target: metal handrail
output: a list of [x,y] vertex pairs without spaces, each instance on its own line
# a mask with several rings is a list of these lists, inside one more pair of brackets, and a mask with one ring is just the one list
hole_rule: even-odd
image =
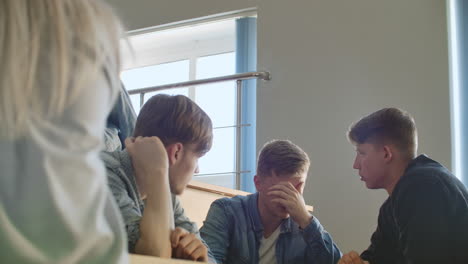
[[203,79],[195,80],[184,82],[156,86],[129,90],[128,93],[131,95],[151,92],[169,89],[205,84],[223,82],[227,81],[251,79],[255,78],[265,80],[271,80],[270,73],[262,71],[263,72],[250,72],[237,74],[218,77]]

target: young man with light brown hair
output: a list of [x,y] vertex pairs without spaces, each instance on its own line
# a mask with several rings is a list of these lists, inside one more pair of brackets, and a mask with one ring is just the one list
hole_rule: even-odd
[[177,196],[183,192],[194,173],[198,173],[198,159],[210,150],[213,138],[211,121],[207,114],[190,99],[181,95],[173,96],[158,94],[149,99],[141,109],[137,119],[133,137],[125,140],[126,150],[107,153],[102,153],[107,169],[109,186],[120,208],[127,230],[129,252],[164,257],[171,257],[203,261],[213,260],[209,258],[209,250],[200,237],[196,225],[187,218]]
[[417,132],[415,123],[412,117],[406,112],[396,108],[385,108],[364,117],[352,125],[348,133],[348,138],[356,147],[356,156],[353,167],[358,170],[361,178],[369,189],[385,189],[389,196],[380,209],[377,228],[371,239],[371,246],[360,255],[354,251],[344,255],[338,264],[383,264],[387,263],[398,264],[426,264],[437,263],[464,264],[468,263],[468,192],[464,185],[445,168],[440,164],[424,155],[417,156]]
[[226,264],[239,263],[281,264],[286,263],[320,263],[335,264],[342,255],[329,235],[323,228],[317,219],[308,212],[302,195],[308,172],[310,163],[308,156],[301,148],[287,140],[274,140],[263,146],[258,159],[257,174],[254,178],[257,193],[245,196],[219,199],[212,204],[203,226],[200,231],[203,238],[209,246],[217,262]]

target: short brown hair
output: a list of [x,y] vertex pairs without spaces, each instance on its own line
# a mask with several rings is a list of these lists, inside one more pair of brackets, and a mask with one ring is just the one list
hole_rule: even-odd
[[351,125],[348,131],[348,139],[354,144],[372,143],[373,144],[385,144],[392,143],[404,154],[409,158],[413,158],[416,156],[417,148],[417,131],[414,119],[409,113],[397,108],[384,108],[368,115]]
[[273,140],[266,143],[261,150],[259,155],[257,167],[257,175],[262,176],[270,176],[274,173],[279,176],[285,175],[298,174],[308,171],[310,163],[308,155],[299,147],[288,140]]
[[134,134],[135,137],[139,136],[146,137],[155,136],[159,137],[165,146],[177,142],[184,144],[195,144],[196,148],[195,151],[199,153],[207,153],[211,148],[213,138],[212,123],[209,117],[197,104],[187,97],[182,95],[177,95],[173,96],[164,94],[159,94],[150,98],[141,109],[137,119]]

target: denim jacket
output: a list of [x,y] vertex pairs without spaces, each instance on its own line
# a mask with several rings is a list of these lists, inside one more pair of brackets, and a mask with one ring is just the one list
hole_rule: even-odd
[[[259,263],[259,256],[258,252],[263,233],[263,229],[257,205],[258,193],[245,196],[238,196],[231,198],[224,198],[216,200],[211,206],[203,226],[200,231],[202,237],[208,245],[218,263],[230,264],[253,263]],[[281,224],[281,231],[276,244],[276,256],[277,264],[309,263],[318,264],[333,264],[337,263],[341,256],[341,252],[334,243],[330,235],[326,232],[317,219],[314,216],[312,222],[303,230],[293,221],[289,218],[285,219]]]

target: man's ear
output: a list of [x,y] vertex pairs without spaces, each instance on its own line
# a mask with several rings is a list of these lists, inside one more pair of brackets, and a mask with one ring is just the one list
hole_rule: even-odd
[[168,153],[169,166],[173,166],[175,164],[181,159],[183,152],[183,144],[181,143],[173,143],[166,146],[167,155]]
[[254,183],[257,190],[257,191],[261,191],[262,189],[262,180],[260,176],[256,175],[254,177]]
[[394,151],[395,151],[392,146],[386,145],[383,146],[384,161],[388,163],[389,162],[393,159]]

